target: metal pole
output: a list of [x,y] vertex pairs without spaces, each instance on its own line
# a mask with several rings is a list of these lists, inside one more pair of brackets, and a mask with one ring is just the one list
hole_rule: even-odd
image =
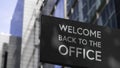
[[45,68],[43,66],[45,65],[41,62],[40,68]]
[[67,19],[67,0],[64,0],[64,18]]

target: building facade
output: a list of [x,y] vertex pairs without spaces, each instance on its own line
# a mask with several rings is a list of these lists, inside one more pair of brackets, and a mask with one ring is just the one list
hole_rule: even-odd
[[120,6],[119,5],[120,1],[118,0],[114,0],[115,6],[116,12],[115,10],[116,16],[116,18],[118,23],[117,24],[118,28],[120,28],[120,22],[119,24],[120,20],[120,12],[119,14],[120,10]]
[[40,12],[39,10],[41,5],[43,1],[44,0],[24,0],[24,6],[23,23],[22,38],[22,44],[21,59],[21,63],[20,67],[23,68],[37,68],[39,67],[39,63],[38,60],[39,62],[38,58],[39,60],[38,55],[39,57],[38,53],[39,51],[38,47],[39,49],[38,45],[40,41],[38,38],[40,37],[38,37],[39,35],[39,25],[40,27],[39,22],[39,18],[38,20]]
[[23,12],[24,0],[18,0],[17,4],[16,5],[16,9],[15,7],[14,13],[12,17],[10,28],[10,34],[14,35],[15,36],[22,37],[22,32],[23,18]]
[[[107,26],[111,28],[120,28],[120,21],[119,19],[120,15],[119,13],[120,9],[119,5],[120,1],[118,0],[24,0],[24,3],[23,0],[19,0],[18,3],[19,6],[22,5],[21,7],[16,7],[15,13],[14,15],[13,14],[13,19],[11,25],[11,34],[22,37],[21,57],[20,68],[56,68],[72,68],[70,67],[62,66],[45,63],[42,63],[38,60],[40,59],[39,52],[39,46],[40,42],[39,37],[40,33],[40,29],[39,29],[41,25],[40,26],[41,19],[40,21],[41,15],[45,15],[57,17],[61,18],[68,19],[76,21],[81,21],[79,22],[94,24],[94,25]],[[20,19],[16,18],[16,16],[15,14],[19,14]],[[18,10],[23,10],[23,15],[22,17],[22,12],[18,13]],[[22,9],[23,7],[24,4],[24,9]],[[13,26],[17,25],[16,26],[16,27]],[[13,50],[15,51],[14,48]],[[23,16],[23,20],[22,18]],[[19,66],[18,64],[17,66]],[[20,2],[21,1],[23,2]],[[17,22],[19,23],[16,23]]]
[[0,68],[20,68],[20,60],[21,56],[20,58],[21,52],[21,38],[19,37],[13,36],[6,34],[0,34],[1,41],[0,44],[1,44],[0,49],[1,50],[0,53]]
[[24,4],[24,0],[17,0],[17,2],[12,18],[10,28],[10,32],[11,36],[9,38],[9,45],[8,43],[9,47],[6,48],[8,49],[3,52],[5,52],[4,56],[5,54],[5,61],[7,62],[3,63],[7,65],[3,65],[5,66],[2,68],[20,68],[21,54],[21,50],[22,44],[21,45],[22,41],[21,37],[22,39],[22,35],[23,21],[23,12]]
[[9,36],[9,42],[7,50],[8,53],[7,58],[7,66],[6,64],[7,67],[5,68],[20,68],[21,52],[21,37],[13,36]]
[[0,68],[4,68],[7,64],[5,61],[6,58],[5,57],[4,53],[5,53],[7,49],[4,49],[8,47],[9,41],[9,35],[6,35],[2,33],[3,34],[0,34],[1,41],[0,42],[0,46],[1,44],[0,49]]

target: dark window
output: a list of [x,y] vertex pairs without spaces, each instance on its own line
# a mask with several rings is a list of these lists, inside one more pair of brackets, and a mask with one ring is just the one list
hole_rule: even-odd
[[87,20],[88,16],[87,17],[88,8],[86,4],[83,8],[83,16],[84,20]]
[[78,6],[78,2],[76,2],[72,9],[73,9],[73,13],[69,13],[69,18],[72,20],[78,21],[79,19],[79,11]]
[[69,12],[72,7],[72,6],[74,2],[74,0],[67,0],[67,11]]
[[111,20],[112,20],[111,23],[112,21],[112,26],[113,28],[117,28],[117,22],[115,14],[111,17],[110,21]]
[[7,62],[8,52],[5,52],[4,57],[4,63],[3,66],[4,64],[3,68],[7,68]]
[[83,5],[86,5],[87,1],[88,0],[82,0]]
[[108,10],[106,6],[102,13],[102,16],[103,24],[105,24],[109,18],[110,15],[108,14]]
[[103,26],[102,17],[101,17],[97,20],[97,24],[101,26]]
[[88,2],[89,10],[96,2],[96,0],[88,0]]
[[73,11],[74,17],[74,19],[77,20],[79,16],[79,11],[78,6],[78,2],[77,2],[74,8],[74,13]]
[[107,8],[110,15],[115,9],[114,6],[114,1],[112,0],[110,0],[107,6]]
[[102,19],[104,25],[106,21],[106,19],[105,12],[102,13]]

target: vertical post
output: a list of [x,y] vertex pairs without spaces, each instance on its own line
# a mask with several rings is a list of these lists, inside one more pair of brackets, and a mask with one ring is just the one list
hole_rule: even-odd
[[41,62],[40,68],[43,68],[44,64]]
[[64,0],[64,18],[67,19],[67,0]]

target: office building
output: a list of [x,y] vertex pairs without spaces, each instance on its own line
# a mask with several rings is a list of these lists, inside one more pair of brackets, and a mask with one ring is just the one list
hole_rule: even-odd
[[[104,1],[100,1],[102,2],[99,1],[98,3],[101,3],[100,8],[99,6],[97,13],[98,13],[97,16],[98,14],[97,23],[98,25],[107,26],[111,28],[118,28],[118,24],[116,14],[116,12],[115,3],[116,5],[115,1],[117,0],[108,0]],[[103,2],[104,4],[105,5],[102,4]],[[101,8],[102,7],[104,8]],[[100,11],[100,9],[101,9],[101,10]]]
[[[21,56],[19,55],[17,55],[21,57],[20,60],[22,61],[19,63],[20,65],[21,66],[17,65],[18,67],[16,68],[38,68],[39,66],[39,57],[38,59],[39,55],[38,56],[39,48],[38,50],[39,46],[38,46],[40,41],[39,38],[39,27],[40,25],[39,20],[40,10],[39,12],[40,6],[43,4],[41,3],[45,0],[23,0],[25,1],[21,0],[18,0],[18,4],[17,2],[16,8],[14,12],[13,18],[11,22],[11,26],[10,33],[15,36],[18,36],[22,38],[21,41],[22,39],[22,46],[19,46],[20,49],[21,47]],[[46,65],[47,68],[51,66]],[[11,68],[13,67],[11,65],[11,67],[9,66]],[[18,59],[17,61],[19,61]]]
[[[7,65],[5,65],[6,67],[4,68],[20,68],[21,53],[21,43],[22,39],[20,38],[22,38],[22,34],[23,22],[23,12],[24,4],[24,0],[17,0],[17,2],[12,18],[10,28],[10,33],[12,36],[10,36],[9,42],[10,48],[7,49],[7,51],[4,51],[7,53],[8,53],[8,54]],[[13,36],[17,36],[15,37],[11,37]],[[7,52],[12,52],[10,53]]]
[[67,14],[68,18],[76,21],[84,22],[93,24],[97,24],[103,26],[108,26],[112,28],[117,28],[117,22],[116,15],[115,11],[116,11],[115,7],[115,3],[114,0],[89,0],[91,1],[87,0],[73,0],[75,1],[71,0],[66,0],[68,1],[67,4],[68,4],[67,8],[68,6],[67,10]]
[[24,0],[18,0],[17,4],[16,5],[16,9],[15,7],[14,13],[12,17],[10,28],[10,34],[14,35],[15,36],[22,37],[22,32],[23,18],[23,10]]
[[0,33],[0,39],[1,37],[0,46],[1,44],[0,49],[0,68],[4,68],[4,67],[6,64],[5,60],[4,62],[5,58],[4,54],[6,50],[5,48],[8,46],[9,42],[9,35],[5,35],[4,33]]
[[[120,21],[119,18],[119,10],[120,12],[119,5],[119,1],[117,0],[24,0],[24,5],[24,9],[23,9],[19,7],[15,7],[17,8],[15,9],[20,8],[20,10],[23,10],[23,20],[22,17],[22,12],[20,12],[20,21],[15,17],[15,14],[17,14],[17,10],[16,10],[14,15],[13,16],[13,20],[11,21],[15,23],[11,23],[11,34],[22,37],[22,45],[21,56],[21,60],[20,67],[23,68],[38,68],[42,65],[41,64],[39,60],[40,59],[39,54],[39,47],[40,39],[39,41],[40,23],[40,19],[42,14],[45,15],[54,16],[56,17],[68,19],[78,21],[85,23],[88,23],[103,26],[108,26],[112,28],[119,28],[120,26],[120,25],[118,22]],[[55,65],[51,64],[43,63],[43,67],[46,68],[62,68],[62,66]],[[19,1],[22,1],[22,4],[23,6],[23,1],[21,0],[17,1],[19,2],[18,5],[21,5]],[[15,26],[17,23],[17,27],[14,28],[14,24]],[[18,26],[17,20],[19,22],[20,22]],[[65,68],[67,68],[66,66]],[[18,30],[15,30],[16,29]]]
[[[116,11],[116,7],[115,5],[119,6],[114,2],[119,0],[89,0],[91,1],[87,0],[77,0],[79,1],[75,3],[80,3],[78,4],[81,5],[79,9],[81,10],[79,10],[75,9],[74,4],[72,8],[71,7],[71,12],[73,17],[70,16],[69,19],[77,20],[80,21],[88,23],[97,25],[104,26],[112,28],[118,28],[118,22],[119,24],[118,20],[120,19],[117,19],[116,14],[117,14]],[[107,60],[103,63],[105,64],[100,66],[102,67],[99,68],[106,68],[111,67],[115,68],[113,67],[116,66],[120,67],[116,64],[120,61],[113,60],[115,59],[119,59],[114,57],[112,57],[112,59]],[[77,14],[74,14],[74,12],[76,13],[77,11]],[[74,3],[76,2],[72,2],[70,3]],[[69,13],[68,11],[68,15],[69,17]],[[82,4],[79,4],[81,3],[82,1]],[[115,56],[115,55],[116,54],[112,55]],[[79,18],[76,18],[77,17]],[[73,19],[74,18],[76,19]]]
[[14,36],[10,36],[9,38],[9,42],[7,52],[8,52],[7,59],[7,66],[6,64],[7,68],[20,68],[21,52],[21,37]]
[[39,12],[40,7],[42,4],[43,0],[24,0],[24,6],[23,23],[22,38],[22,44],[21,59],[21,68],[38,68],[39,66],[39,57],[38,59],[39,55],[38,54],[39,50],[39,46],[38,46],[40,41],[39,38],[39,25],[40,27],[39,22],[39,18],[40,10]]
[[119,14],[120,10],[120,4],[119,6],[120,1],[118,0],[114,0],[115,6],[115,8],[116,12],[115,10],[116,15],[117,23],[118,28],[120,28],[120,22],[119,24],[120,20],[120,12]]
[[0,44],[1,44],[0,49],[0,68],[20,68],[20,61],[21,47],[21,38],[19,37],[12,36],[7,34],[1,33],[0,36],[1,39]]

